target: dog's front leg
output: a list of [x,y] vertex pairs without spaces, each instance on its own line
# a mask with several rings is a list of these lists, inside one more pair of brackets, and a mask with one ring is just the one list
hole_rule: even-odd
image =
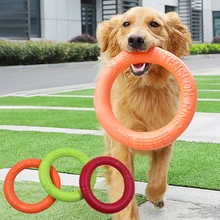
[[[107,151],[107,155],[115,158],[122,162],[130,171],[132,174],[133,177],[134,175],[134,157],[132,151],[127,147],[122,145],[114,140],[110,140],[109,136],[108,138],[107,145],[108,150]],[[107,167],[107,173],[106,177],[108,186],[109,186],[109,191],[110,201],[111,203],[115,202],[121,198],[123,194],[124,190],[124,181],[122,176],[119,171],[118,172],[115,168],[108,166]],[[113,219],[116,220],[139,220],[138,208],[135,196],[134,196],[132,200],[128,206],[120,212],[113,214]]]
[[146,195],[148,200],[153,203],[156,207],[161,208],[164,206],[164,195],[166,191],[167,185],[167,176],[170,162],[172,154],[173,144],[170,145],[159,150],[153,151],[151,152],[149,164],[148,177],[148,184],[146,190]]

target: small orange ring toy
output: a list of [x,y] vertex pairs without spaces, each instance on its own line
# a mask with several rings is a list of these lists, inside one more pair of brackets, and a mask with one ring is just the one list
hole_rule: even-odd
[[[157,47],[155,47],[146,52],[133,52],[131,53],[123,51],[110,61],[98,79],[95,90],[94,101],[95,112],[100,123],[104,129],[112,138],[126,146],[139,150],[153,150],[162,148],[172,143],[183,133],[190,123],[196,110],[197,100],[197,91],[195,82],[187,66],[177,57],[169,52]],[[181,102],[177,114],[170,123],[161,128],[154,131],[146,132],[139,132],[133,131],[125,127],[117,120],[112,111],[110,100],[110,92],[114,81],[122,71],[130,66],[130,64],[147,63],[145,62],[161,65],[171,73],[173,74],[179,85],[181,94]]]
[[[15,193],[14,188],[14,181],[16,177],[20,172],[26,168],[35,167],[33,168],[37,168],[41,165],[41,160],[37,159],[28,159],[21,161],[16,164],[11,168],[6,177],[4,184],[4,191],[5,197],[9,204],[17,210],[21,212],[28,213],[37,213],[45,210],[51,206],[55,201],[56,200],[52,197],[48,195],[45,199],[40,202],[33,204],[29,204],[25,203],[18,199],[18,198]],[[60,188],[60,179],[58,174],[55,168],[51,167],[51,176],[53,181],[56,186],[56,187]]]

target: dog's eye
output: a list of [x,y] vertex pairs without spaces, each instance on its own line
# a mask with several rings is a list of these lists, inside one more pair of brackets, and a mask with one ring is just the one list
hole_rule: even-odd
[[124,22],[123,25],[124,27],[128,27],[130,24],[130,22]]
[[152,21],[150,24],[150,26],[155,27],[159,27],[160,25],[156,22]]

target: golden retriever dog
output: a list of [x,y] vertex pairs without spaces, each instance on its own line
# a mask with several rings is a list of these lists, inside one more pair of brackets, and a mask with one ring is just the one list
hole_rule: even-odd
[[[140,132],[146,132],[156,130],[169,123],[175,116],[179,107],[180,95],[178,84],[174,78],[167,70],[160,66],[149,63],[141,63],[132,66],[120,73],[113,85],[111,92],[111,103],[113,111],[117,119],[127,128]],[[113,16],[110,20],[101,22],[97,28],[97,36],[98,44],[101,50],[100,61],[101,70],[114,57],[123,50],[131,52],[138,51],[146,51],[155,46],[159,47],[171,52],[178,57],[181,57],[188,54],[189,45],[191,42],[191,36],[187,27],[183,24],[178,16],[175,12],[164,14],[148,7],[133,7],[124,14]],[[123,162],[134,177],[134,158],[136,154],[149,157],[149,168],[146,177],[148,182],[146,190],[146,197],[155,207],[162,208],[164,205],[164,196],[167,186],[167,176],[174,143],[161,149],[152,151],[138,151],[123,145],[113,139],[107,134],[105,134],[106,155],[111,156]],[[107,167],[106,177],[109,188],[110,201],[115,202],[122,196],[124,189],[124,182],[120,173],[115,169],[111,167]],[[122,220],[138,220],[139,218],[137,203],[134,197],[128,206],[123,210],[113,215],[113,219]]]

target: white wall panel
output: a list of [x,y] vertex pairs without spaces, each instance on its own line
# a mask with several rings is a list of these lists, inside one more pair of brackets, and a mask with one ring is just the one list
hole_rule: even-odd
[[52,40],[61,42],[65,42],[69,40],[77,35],[81,34],[81,0],[41,0],[41,26],[42,38],[48,40]]

